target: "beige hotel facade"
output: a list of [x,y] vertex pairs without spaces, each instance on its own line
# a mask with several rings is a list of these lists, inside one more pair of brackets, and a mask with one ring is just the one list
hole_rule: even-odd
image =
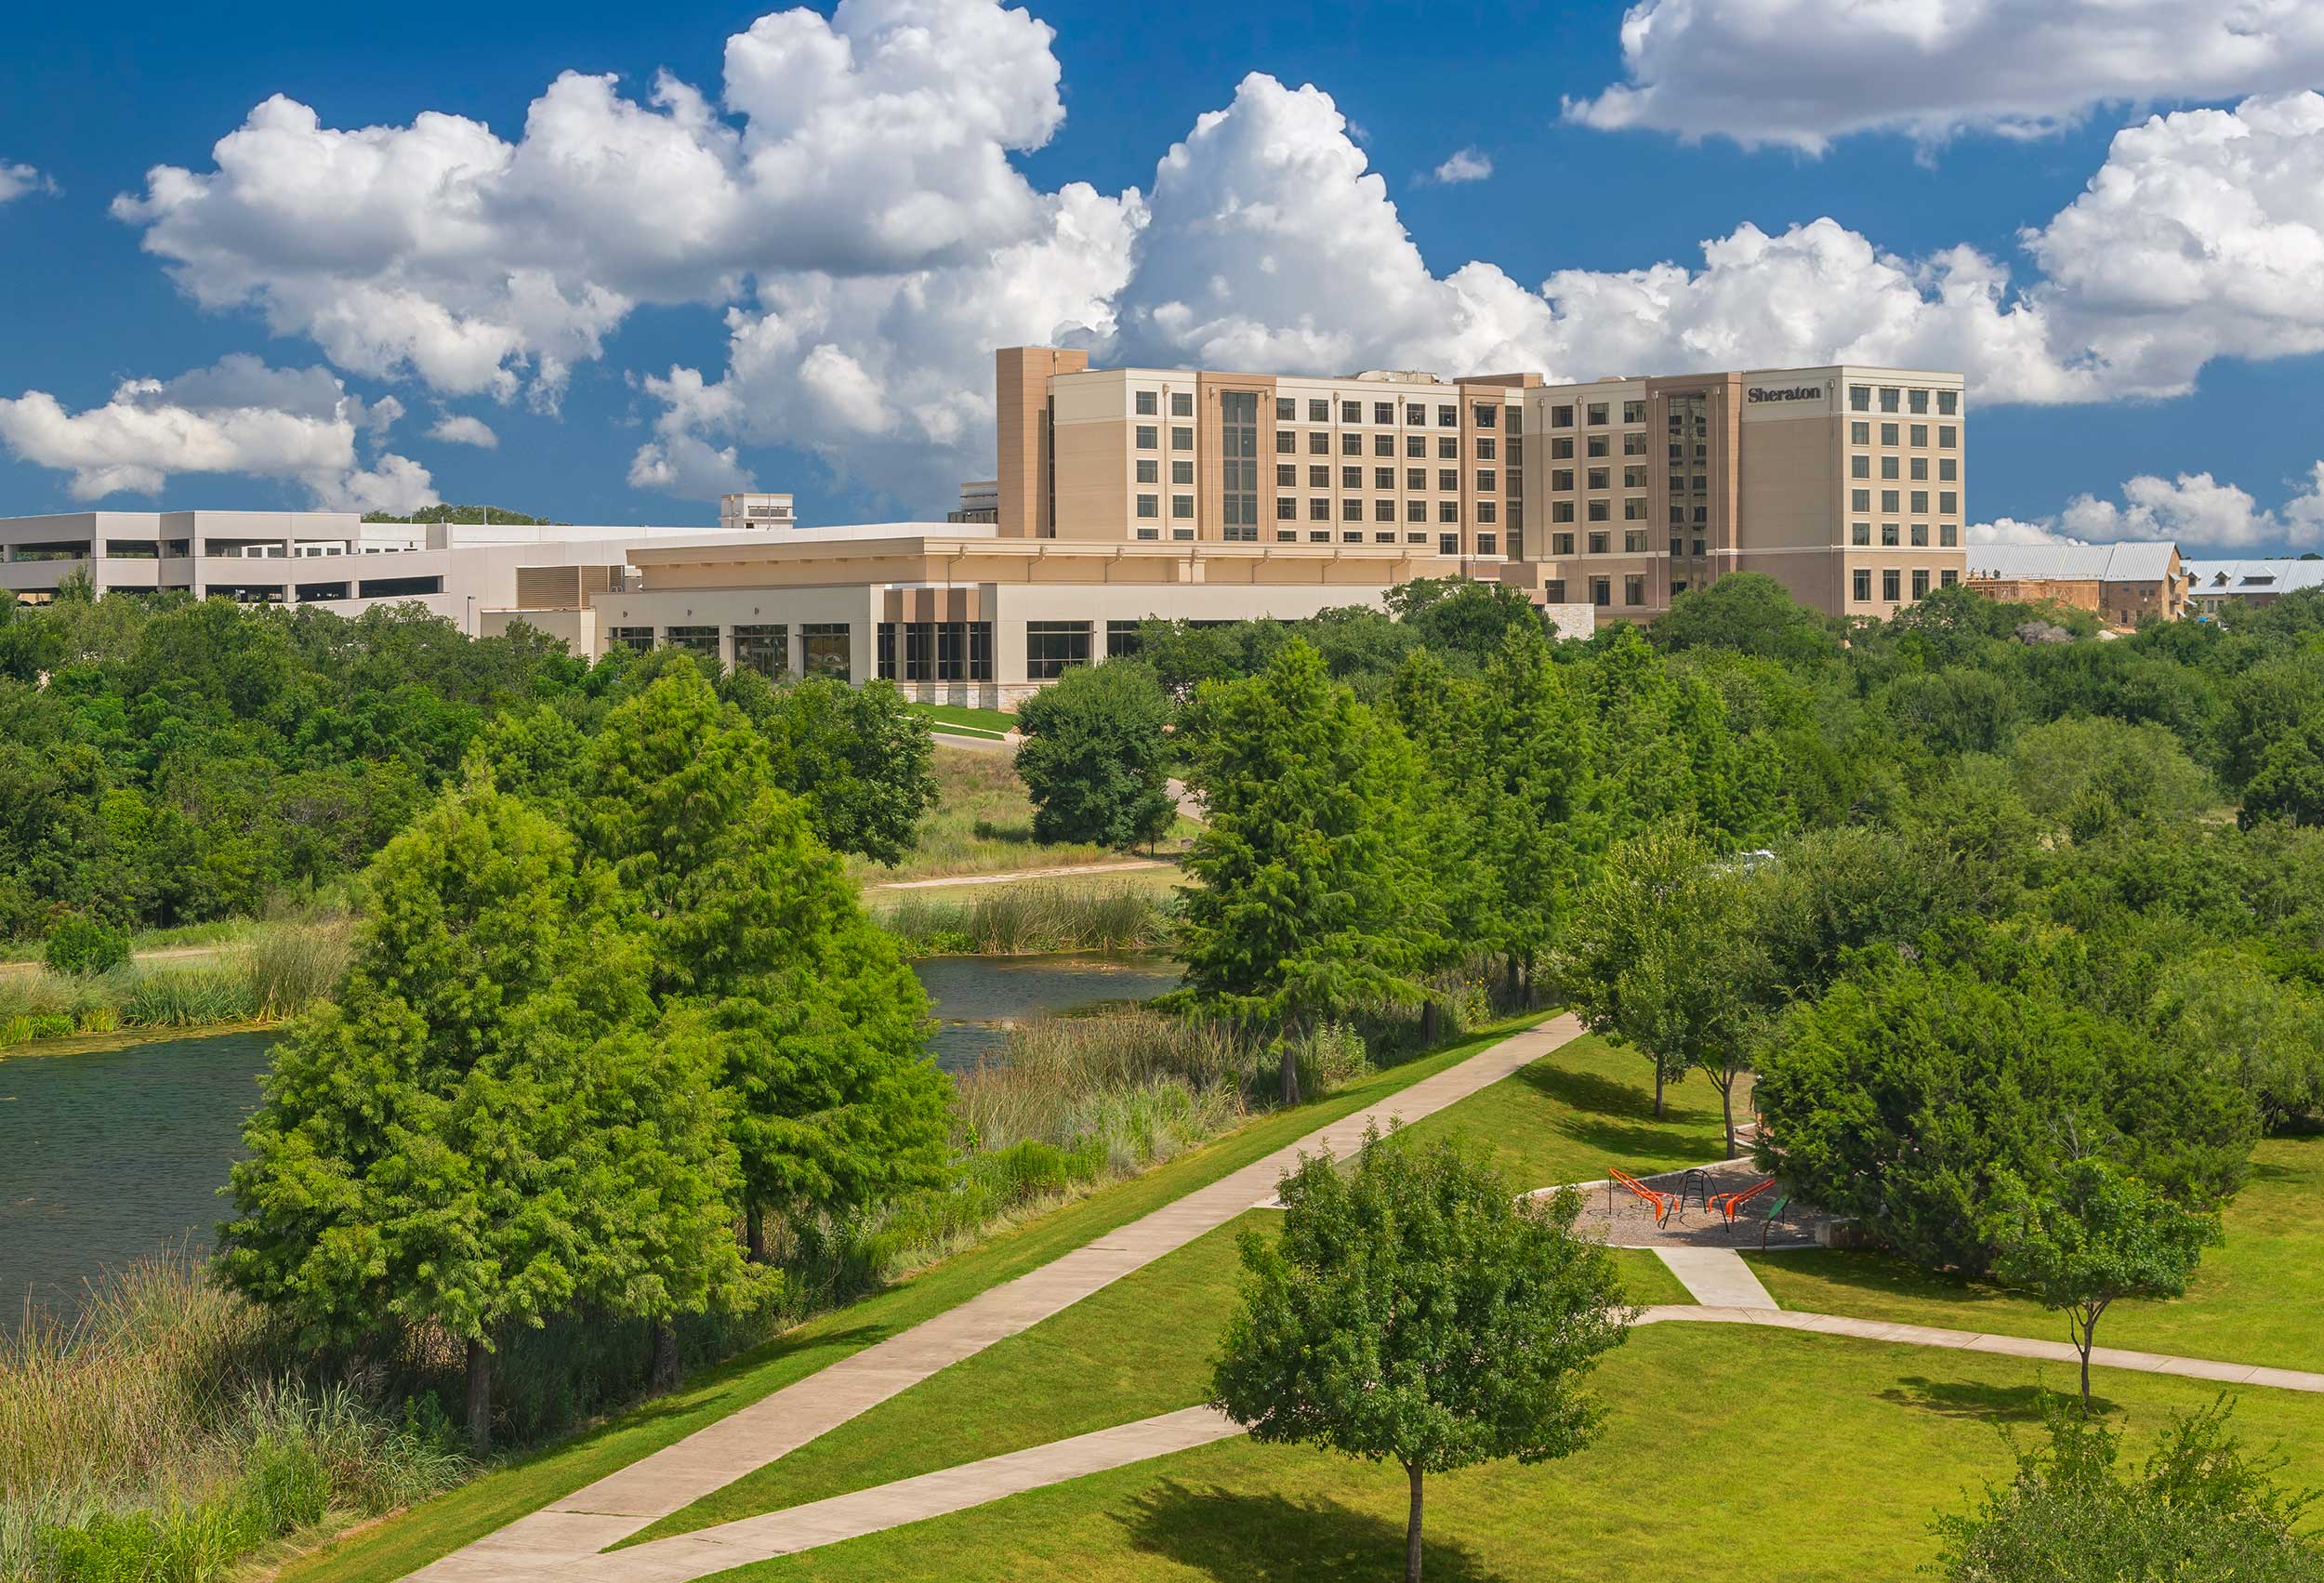
[[1077,350],[1012,347],[996,352],[997,472],[949,521],[776,531],[702,546],[639,547],[613,576],[486,617],[487,630],[522,619],[567,638],[579,652],[672,644],[771,673],[891,678],[917,698],[1008,706],[1071,666],[1129,652],[1141,619],[1294,619],[1337,606],[1381,603],[1390,587],[1419,577],[1469,576],[1520,587],[1564,633],[1587,634],[1599,620],[1652,618],[1677,594],[1738,570],[1771,574],[1805,603],[1837,615],[1879,617],[1964,575],[1965,411],[1960,375],[1847,365],[1548,385],[1529,373],[1457,377],[1393,370],[1331,377],[1091,366]]

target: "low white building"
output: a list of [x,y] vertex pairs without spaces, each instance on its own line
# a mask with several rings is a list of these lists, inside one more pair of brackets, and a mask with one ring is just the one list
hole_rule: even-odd
[[630,550],[764,536],[772,523],[729,527],[365,523],[354,513],[310,511],[93,511],[0,519],[0,585],[32,604],[46,602],[68,578],[85,574],[99,593],[184,589],[200,598],[225,596],[245,603],[315,605],[347,616],[381,602],[417,602],[476,636],[482,612],[528,605],[578,606],[581,590],[618,587]]
[[2199,614],[2215,616],[2230,609],[2264,607],[2291,593],[2309,588],[2324,587],[2324,561],[2280,558],[2192,561],[2184,563],[2188,581],[2187,602]]

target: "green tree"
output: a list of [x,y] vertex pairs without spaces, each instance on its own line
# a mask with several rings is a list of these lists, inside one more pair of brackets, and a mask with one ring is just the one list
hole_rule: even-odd
[[1651,624],[1649,635],[1656,647],[1671,652],[1705,646],[1776,660],[1789,666],[1817,666],[1838,660],[1842,653],[1831,620],[1797,603],[1780,582],[1762,573],[1732,574],[1676,596],[1670,611]]
[[1034,836],[1039,841],[1082,841],[1122,850],[1156,839],[1169,828],[1177,809],[1167,784],[1167,737],[1171,707],[1151,668],[1132,660],[1116,660],[1101,666],[1074,667],[1020,706],[1017,716],[1026,739],[1015,755],[1015,767],[1035,802]]
[[[1442,954],[1441,914],[1414,831],[1416,776],[1408,743],[1386,721],[1327,678],[1315,650],[1296,640],[1257,678],[1204,687],[1190,713],[1191,784],[1204,798],[1207,819],[1186,863],[1197,884],[1182,888],[1178,938],[1189,989],[1196,1002],[1236,1019],[1302,1030],[1310,1020],[1390,1001],[1426,998],[1419,976]],[[1284,1041],[1283,1097],[1297,1098],[1292,1040]]]
[[744,672],[729,680],[729,693],[769,740],[775,784],[806,802],[818,838],[836,851],[853,852],[883,864],[897,864],[916,845],[918,822],[936,800],[932,741],[927,718],[911,708],[892,682],[878,679],[856,687],[833,678],[810,678],[777,689],[755,673]]
[[2304,826],[2324,825],[2324,714],[2313,714],[2266,745],[2245,789],[2238,820],[2246,825],[2269,818],[2280,818]]
[[2096,1158],[2080,1158],[2065,1163],[2051,1186],[2038,1194],[2012,1176],[1997,1184],[2000,1207],[1987,1234],[2000,1249],[1993,1273],[2002,1284],[2024,1290],[2047,1308],[2067,1314],[2072,1339],[2080,1356],[2080,1392],[2084,1414],[2090,1410],[2090,1358],[2097,1325],[2112,1303],[2122,1299],[2161,1299],[2183,1295],[2206,1246],[2221,1240],[2216,1220],[2188,1210]]
[[433,1326],[467,1345],[469,1425],[480,1449],[490,1441],[492,1355],[509,1331],[579,1304],[656,1322],[733,1298],[743,1281],[729,1206],[737,1165],[706,1062],[690,1040],[660,1036],[645,990],[647,965],[576,864],[572,838],[537,811],[485,785],[448,793],[384,850],[365,878],[370,904],[352,969],[337,1000],[313,1012],[275,1057],[230,1181],[236,1215],[221,1231],[226,1279],[290,1321],[307,1345],[363,1345],[401,1329]]
[[1941,1552],[1937,1574],[1956,1583],[2317,1583],[2324,1578],[2324,1548],[2304,1531],[2303,1518],[2316,1497],[2281,1489],[2272,1479],[2281,1465],[2251,1459],[2230,1431],[2231,1406],[2223,1401],[2194,1414],[2176,1416],[2146,1464],[2128,1478],[2117,1472],[2122,1433],[2049,1397],[2045,1402],[2047,1445],[2018,1451],[2014,1476],[2005,1484],[1988,1485],[1980,1510],[1936,1519]]
[[1280,1187],[1285,1214],[1279,1241],[1254,1230],[1241,1234],[1242,1303],[1227,1326],[1213,1377],[1214,1404],[1264,1443],[1310,1443],[1368,1460],[1394,1460],[1409,1481],[1406,1583],[1420,1579],[1424,1476],[1511,1456],[1528,1465],[1565,1457],[1589,1443],[1602,1414],[1581,1384],[1601,1355],[1625,1339],[1630,1314],[1609,1254],[1573,1232],[1580,1199],[1570,1188],[1547,1200],[1514,1196],[1499,1172],[1444,1143],[1426,1148],[1371,1129],[1346,1174],[1329,1155],[1304,1156]]
[[1706,844],[1690,835],[1662,827],[1614,848],[1569,930],[1559,978],[1572,1007],[1589,1027],[1631,1046],[1655,1064],[1655,1115],[1662,1115],[1665,1082],[1700,1068],[1721,1091],[1729,1155],[1736,1154],[1735,1088],[1755,1049],[1769,963],[1758,930],[1753,876],[1737,864],[1717,862]]

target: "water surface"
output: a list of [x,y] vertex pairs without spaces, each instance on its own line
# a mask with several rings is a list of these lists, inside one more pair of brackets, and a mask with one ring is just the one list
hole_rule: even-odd
[[[265,1067],[274,1034],[244,1033],[143,1042],[115,1049],[0,1058],[0,1326],[16,1324],[28,1292],[48,1308],[70,1308],[88,1275],[177,1244],[204,1247],[223,1207],[217,1194],[240,1151],[240,1124],[257,1101],[257,1077]],[[929,1045],[939,1064],[957,1071],[999,1046],[1013,1022],[1106,1001],[1147,998],[1176,985],[1178,970],[1163,956],[933,957],[914,964],[940,1019]]]

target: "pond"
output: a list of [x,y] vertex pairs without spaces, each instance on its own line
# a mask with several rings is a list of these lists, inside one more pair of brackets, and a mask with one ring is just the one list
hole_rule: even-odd
[[[243,1033],[139,1043],[115,1049],[0,1059],[0,1326],[18,1324],[26,1294],[49,1307],[71,1303],[86,1277],[170,1246],[205,1244],[222,1208],[217,1194],[238,1150],[241,1120],[257,1102],[257,1077],[266,1065],[272,1035]],[[940,1065],[961,1070],[1001,1043],[1009,1025],[1042,1014],[1109,1001],[1144,999],[1176,985],[1177,967],[1162,956],[931,957],[914,965],[935,1004],[939,1022],[929,1045]]]

